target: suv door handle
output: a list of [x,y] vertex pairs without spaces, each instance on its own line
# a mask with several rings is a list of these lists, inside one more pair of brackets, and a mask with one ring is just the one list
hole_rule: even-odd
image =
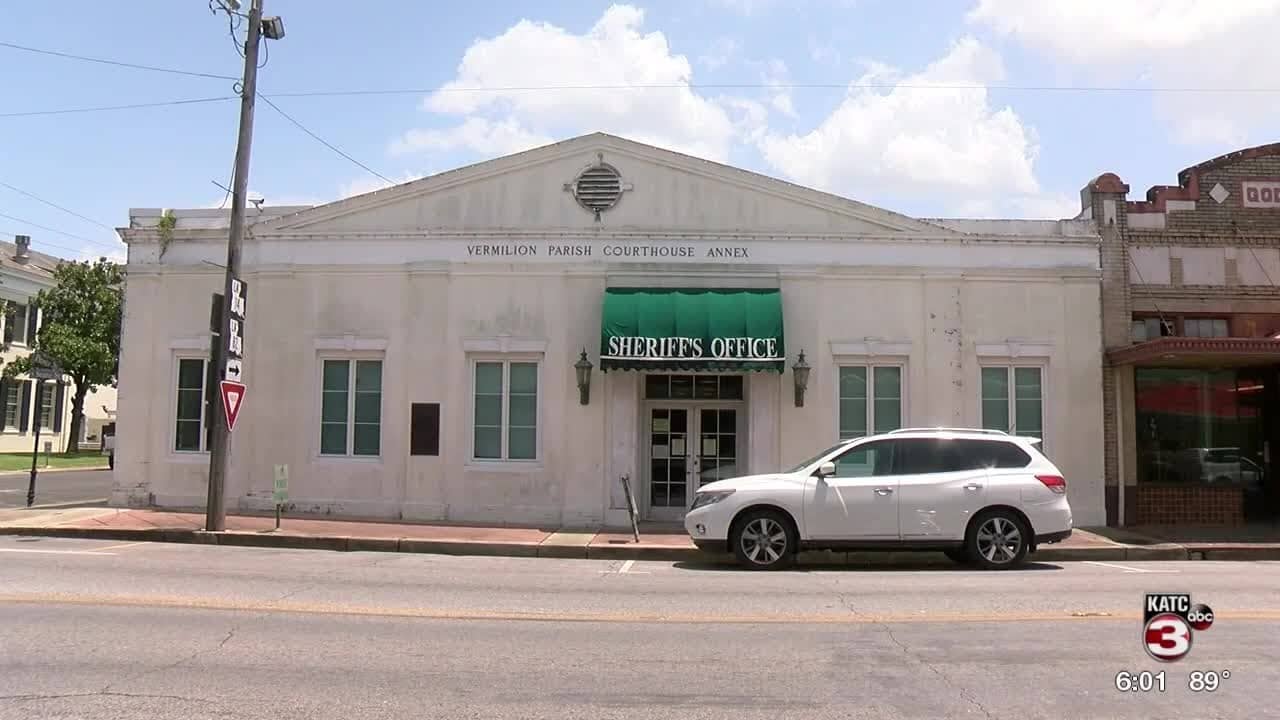
[[964,489],[972,491],[982,489],[983,486],[981,484],[973,483],[969,483],[964,486]]
[[875,489],[876,494],[883,496],[890,495],[893,491],[893,489],[888,487],[880,487]]

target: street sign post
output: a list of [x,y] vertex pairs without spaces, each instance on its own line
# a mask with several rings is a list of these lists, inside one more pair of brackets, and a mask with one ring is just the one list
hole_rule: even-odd
[[242,383],[223,379],[220,383],[220,389],[228,432],[233,430],[241,408],[243,404],[246,388]]
[[231,280],[231,295],[229,304],[230,314],[226,344],[224,348],[225,360],[223,379],[243,383],[242,363],[243,359],[243,345],[247,289],[245,283],[234,276]]
[[288,464],[280,465],[274,465],[273,501],[275,506],[276,520],[275,530],[280,530],[281,509],[288,499]]
[[43,406],[43,395],[45,381],[52,380],[56,381],[63,375],[62,370],[55,360],[42,352],[35,352],[31,357],[31,368],[29,374],[35,381],[35,389],[34,436],[29,484],[26,501],[28,508],[34,504],[38,459],[40,445],[41,415],[40,411]]
[[[223,505],[225,478],[229,462],[230,436],[243,403],[246,390],[243,364],[244,354],[245,320],[247,307],[247,285],[236,275],[238,262],[229,262],[225,294],[220,297],[216,295],[211,314],[211,324],[216,326],[211,345],[211,373],[218,382],[220,392],[214,395],[213,404],[220,405],[226,420],[225,430],[218,422],[213,425],[211,435],[206,530],[223,531],[225,523],[225,509]],[[211,414],[216,414],[218,408],[211,408]]]

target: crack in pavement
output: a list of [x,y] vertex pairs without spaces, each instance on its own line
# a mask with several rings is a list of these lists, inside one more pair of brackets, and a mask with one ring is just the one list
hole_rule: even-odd
[[241,624],[237,624],[228,630],[226,635],[214,648],[201,649],[173,663],[157,669],[146,670],[118,681],[109,683],[101,690],[92,694],[109,695],[127,695],[129,694],[110,690],[113,685],[123,684],[137,681],[147,676],[172,670],[194,660],[202,655],[219,651],[234,637]]
[[[908,646],[897,637],[889,624],[882,622],[873,622],[872,624],[879,626],[896,646],[901,649],[905,657],[914,662],[925,667],[939,677],[947,687],[956,690],[961,699],[975,707],[989,720],[993,720],[995,716],[978,700],[968,688],[954,683],[933,663],[919,656],[912,654]],[[838,600],[853,616],[858,616],[859,612],[854,608],[851,602],[839,588],[837,582],[830,585]]]
[[121,697],[143,699],[155,699],[176,700],[197,703],[212,704],[216,701],[200,698],[163,694],[129,693],[105,690],[96,692],[49,694],[35,694],[0,696],[0,701],[20,701],[18,702],[99,697]]

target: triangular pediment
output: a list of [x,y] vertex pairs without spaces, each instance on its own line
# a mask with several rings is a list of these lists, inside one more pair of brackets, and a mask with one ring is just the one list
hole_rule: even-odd
[[[254,235],[324,234],[331,235],[382,233],[579,231],[689,233],[772,233],[792,235],[881,235],[950,236],[960,234],[945,227],[759,174],[601,133],[595,133],[480,163],[269,220],[255,226]],[[581,194],[580,174],[603,163],[616,170],[620,192],[614,205],[597,213],[587,207],[593,203]]]

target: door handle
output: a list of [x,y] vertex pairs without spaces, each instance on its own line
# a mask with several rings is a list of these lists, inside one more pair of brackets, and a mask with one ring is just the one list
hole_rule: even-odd
[[876,494],[883,496],[891,495],[894,489],[887,487],[880,487],[875,489]]
[[981,484],[973,483],[969,483],[964,486],[965,490],[973,491],[982,489],[983,486]]

